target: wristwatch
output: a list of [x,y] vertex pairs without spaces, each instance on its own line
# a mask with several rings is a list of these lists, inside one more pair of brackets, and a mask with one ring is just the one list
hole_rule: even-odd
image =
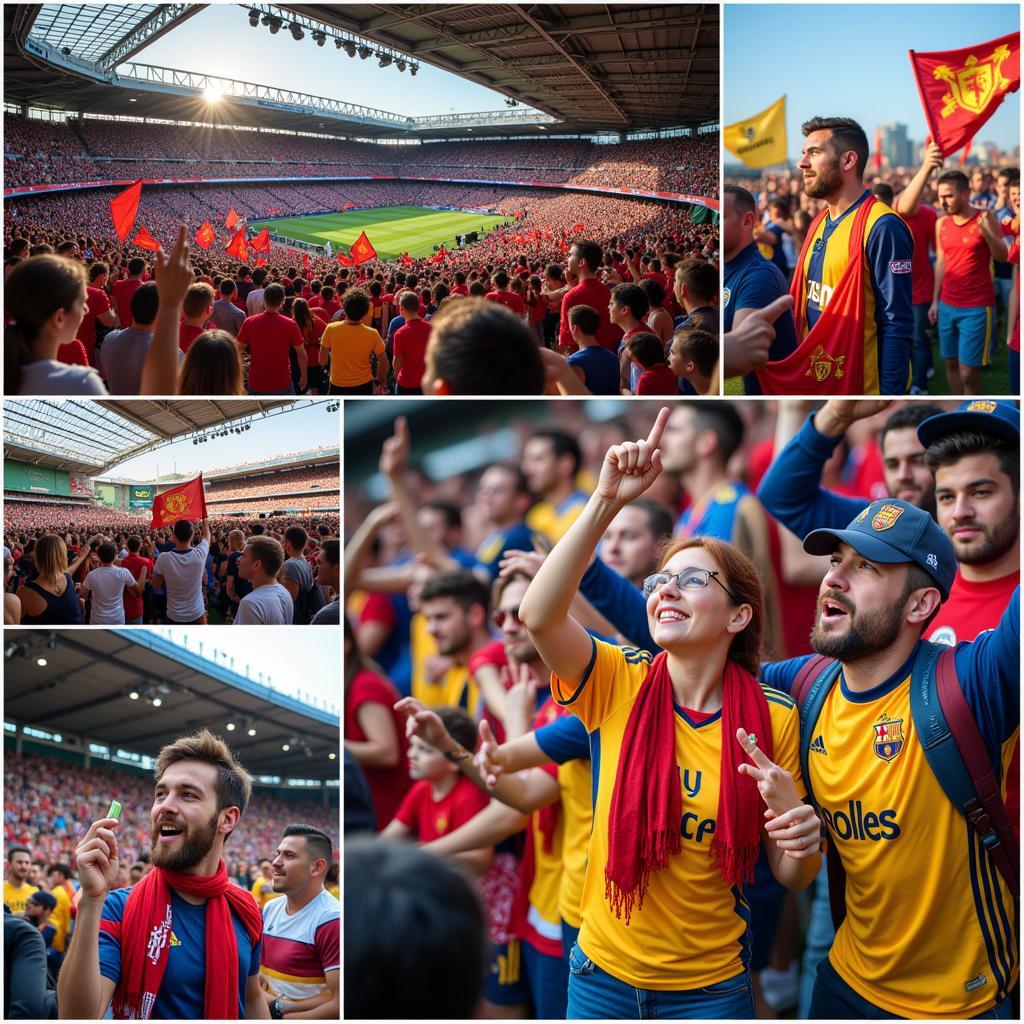
[[457,744],[451,749],[443,754],[445,759],[453,763],[457,763],[469,757],[471,753],[462,746]]
[[270,1015],[272,1019],[283,1019],[283,1011],[280,999],[275,999],[269,1004]]

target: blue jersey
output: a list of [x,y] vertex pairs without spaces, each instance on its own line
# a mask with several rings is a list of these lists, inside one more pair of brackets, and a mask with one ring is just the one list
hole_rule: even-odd
[[763,225],[764,230],[768,231],[776,237],[777,241],[772,247],[772,252],[769,261],[784,275],[788,274],[789,266],[783,247],[783,241],[786,236],[786,233],[783,228],[773,222],[769,221]]
[[[152,1018],[197,1021],[204,1019],[204,991],[206,974],[205,931],[206,906],[191,904],[171,890],[172,925],[166,970],[153,1009]],[[247,930],[239,919],[232,913],[238,952],[238,1019],[245,1019],[246,988],[249,977],[260,973],[260,943],[252,947]],[[121,975],[121,951],[119,941],[102,930],[99,934],[99,965],[101,975],[117,983]],[[121,922],[131,889],[124,888],[108,892],[101,914],[102,920]]]
[[752,493],[743,483],[730,481],[719,486],[709,498],[689,507],[679,516],[675,525],[675,533],[686,537],[695,536],[709,536],[733,543],[739,506],[743,498]]
[[620,372],[619,361],[611,351],[596,345],[580,349],[568,357],[569,364],[584,369],[584,384],[593,395],[610,396],[619,394],[620,382]]
[[[735,312],[744,309],[761,309],[788,292],[786,278],[776,265],[762,256],[756,244],[752,242],[732,259],[724,264],[723,293],[723,331],[732,331]],[[769,361],[778,361],[792,353],[797,347],[796,331],[792,313],[788,309],[775,322],[776,336],[769,349]],[[743,376],[745,394],[762,394],[756,374],[751,373]]]
[[815,529],[842,529],[871,502],[869,498],[851,498],[823,489],[820,484],[824,467],[842,438],[822,436],[814,427],[812,414],[798,432],[776,457],[760,484],[758,497],[765,510],[781,525],[801,539]]
[[497,578],[501,559],[508,550],[534,551],[536,543],[543,550],[547,550],[550,546],[544,537],[530,530],[525,523],[521,522],[509,527],[492,532],[482,541],[475,554],[475,562],[487,570],[492,582]]
[[580,718],[575,715],[565,715],[536,730],[534,736],[543,753],[558,765],[575,759],[590,760],[591,754],[589,733]]

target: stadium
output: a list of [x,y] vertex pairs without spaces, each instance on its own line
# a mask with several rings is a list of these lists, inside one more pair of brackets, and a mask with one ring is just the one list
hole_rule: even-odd
[[[134,534],[142,540],[144,559],[167,547],[168,532],[156,526],[154,505],[202,473],[206,513],[211,530],[209,571],[205,579],[207,611],[211,622],[226,621],[224,559],[229,558],[231,530],[240,530],[246,538],[257,532],[278,538],[291,527],[302,527],[309,539],[304,555],[315,573],[322,540],[337,536],[339,509],[339,448],[335,402],[195,401],[159,402],[105,400],[98,402],[9,401],[4,416],[4,540],[12,561],[9,594],[34,577],[34,546],[47,532],[62,536],[71,558],[104,537],[116,542],[120,552]],[[74,580],[80,584],[96,559],[90,555]],[[152,586],[146,585],[147,621],[153,621]],[[296,450],[286,450],[295,438]]]
[[[4,640],[4,850],[27,849],[33,862],[28,888],[5,886],[5,903],[13,903],[38,889],[54,891],[46,866],[69,865],[72,905],[79,906],[79,869],[75,851],[92,822],[104,817],[114,799],[122,806],[117,833],[118,878],[112,889],[134,886],[151,867],[155,764],[160,749],[205,727],[223,739],[253,780],[252,797],[222,852],[229,878],[265,904],[259,861],[274,856],[288,824],[312,825],[329,836],[338,859],[339,713],[332,694],[338,655],[336,637],[325,634],[304,635],[304,678],[290,672],[270,637],[262,647],[225,630],[214,645],[177,632],[173,640],[157,631],[90,630],[86,631],[6,630]],[[59,931],[48,945],[50,975],[59,975],[70,929],[55,913],[48,923]],[[22,960],[9,948],[9,967],[16,973],[47,970],[44,964]],[[31,1016],[23,1005],[11,1003],[11,1016]],[[40,979],[40,998],[47,989]]]
[[[665,276],[679,259],[716,259],[718,203],[718,8],[700,5],[498,5],[443,8],[385,5],[197,5],[17,5],[5,5],[4,225],[7,250],[17,238],[110,267],[113,286],[132,257],[150,258],[158,242],[169,252],[181,224],[186,224],[197,279],[214,283],[246,264],[285,284],[318,280],[340,291],[356,280],[372,291],[377,325],[381,296],[395,296],[396,274],[413,273],[421,287],[454,286],[457,271],[489,283],[491,273],[523,267],[527,276],[565,262],[574,239],[594,239],[621,275],[626,248],[641,261],[644,275]],[[336,66],[355,61],[365,80],[360,99],[383,77],[398,74],[430,114],[414,116],[359,104],[355,95],[323,96],[260,82],[197,72],[186,49],[172,67],[147,62],[147,47],[162,43],[164,55],[193,19],[229,16],[234,44],[271,35],[282,64],[330,55]],[[109,200],[141,180],[141,198],[131,223],[115,232]],[[454,89],[471,85],[498,109],[466,111],[449,107],[446,82]]]

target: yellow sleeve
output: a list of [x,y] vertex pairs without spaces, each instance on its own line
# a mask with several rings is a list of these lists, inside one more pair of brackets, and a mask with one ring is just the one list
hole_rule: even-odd
[[774,762],[792,775],[801,799],[806,799],[807,789],[802,776],[799,752],[799,711],[794,701],[787,694],[769,687],[763,687],[768,703],[771,717],[774,747]]
[[632,701],[647,675],[652,659],[651,653],[632,647],[623,647],[599,641],[592,637],[593,649],[590,663],[579,681],[567,681],[551,674],[551,691],[556,702],[571,709],[589,731],[595,730],[624,704]]

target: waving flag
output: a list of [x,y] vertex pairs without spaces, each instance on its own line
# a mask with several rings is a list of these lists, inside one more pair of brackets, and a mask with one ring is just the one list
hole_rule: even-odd
[[325,252],[328,258],[333,255],[331,244],[329,240],[325,244]]
[[310,258],[308,252],[304,251],[302,254],[304,264],[304,268],[307,275],[309,274],[310,268]]
[[415,262],[408,252],[404,252],[401,257],[401,263],[405,266],[409,267],[413,266]]
[[753,168],[762,168],[786,162],[787,140],[785,122],[785,95],[768,107],[744,120],[724,127],[722,133],[722,144],[747,166]]
[[339,264],[345,267],[350,267],[354,266],[354,260],[340,250],[337,255],[337,260]]
[[128,236],[135,222],[141,194],[142,180],[139,179],[126,189],[110,200],[110,209],[113,222],[118,239],[123,242]]
[[248,243],[250,249],[256,252],[270,252],[269,228],[265,228]]
[[377,255],[364,230],[351,247],[350,254],[352,257],[355,265],[359,265],[372,259],[376,258]]
[[226,249],[227,253],[235,257],[244,263],[248,260],[248,254],[245,237],[245,231],[242,229],[235,233]]
[[169,526],[181,519],[194,520],[206,518],[207,512],[202,473],[196,478],[156,496],[153,501],[151,528],[157,529]]
[[1007,95],[1020,88],[1020,33],[1016,32],[996,39],[957,50],[924,53],[911,50],[909,56],[931,137],[939,146],[944,157],[969,144],[978,131],[993,115]]
[[209,249],[216,238],[216,233],[207,219],[195,234],[194,239],[199,246],[204,249]]
[[158,243],[143,225],[132,243],[138,247],[153,251],[157,251],[160,247]]
[[225,225],[229,230],[234,228],[240,219],[232,207],[229,212],[225,221]]

